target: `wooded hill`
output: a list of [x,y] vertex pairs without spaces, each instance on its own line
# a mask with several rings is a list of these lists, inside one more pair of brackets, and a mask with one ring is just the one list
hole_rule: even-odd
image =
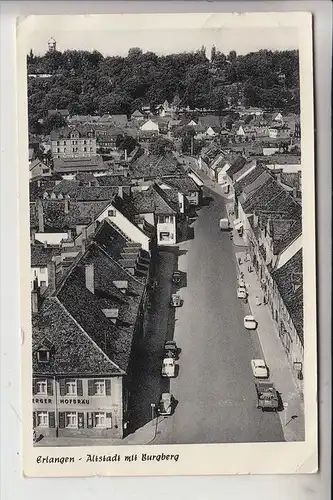
[[31,51],[27,58],[27,74],[52,74],[50,78],[28,78],[28,91],[29,123],[31,127],[41,118],[45,118],[49,109],[69,109],[70,114],[113,114],[124,113],[128,114],[145,105],[155,106],[167,100],[171,102],[176,94],[180,97],[180,105],[185,107],[213,109],[219,112],[225,107],[241,103],[245,105],[299,112],[299,64],[298,51],[274,51],[262,50],[244,55],[238,55],[233,51],[226,55],[222,54],[213,47],[210,60],[206,57],[206,49],[203,47],[195,52],[174,54],[159,56],[152,52],[144,52],[138,48],[131,48],[126,57],[114,56],[105,57],[97,51],[90,52],[73,50],[48,52],[42,56],[35,56]]

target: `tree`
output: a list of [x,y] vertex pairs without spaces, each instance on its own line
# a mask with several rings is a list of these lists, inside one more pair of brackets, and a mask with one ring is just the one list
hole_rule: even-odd
[[129,155],[139,143],[131,136],[127,135],[123,136],[119,136],[117,137],[116,146],[120,149],[124,151],[126,150]]
[[213,45],[211,51],[211,61],[213,64],[216,58],[216,49],[215,45]]
[[229,62],[233,62],[237,59],[237,55],[236,51],[232,50],[233,51],[230,51],[227,58]]
[[55,114],[47,117],[43,123],[43,127],[44,131],[45,134],[49,134],[52,130],[60,128],[66,126],[67,123],[65,118],[59,113]]
[[154,142],[152,142],[149,149],[152,154],[161,155],[163,155],[173,150],[173,145],[172,141],[169,140],[162,137],[158,137]]

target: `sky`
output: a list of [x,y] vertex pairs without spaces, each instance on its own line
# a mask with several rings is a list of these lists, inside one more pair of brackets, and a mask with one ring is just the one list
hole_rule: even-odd
[[123,29],[113,30],[71,30],[67,29],[61,30],[57,22],[53,27],[47,25],[44,29],[32,30],[26,40],[26,51],[29,52],[31,48],[36,55],[44,54],[47,50],[47,42],[51,36],[56,40],[58,50],[62,52],[68,49],[85,50],[97,50],[105,56],[112,55],[126,55],[130,47],[139,47],[144,51],[152,51],[159,55],[198,50],[203,44],[207,49],[208,56],[213,45],[222,52],[227,53],[234,49],[238,54],[244,54],[262,49],[275,50],[298,49],[298,33],[296,28],[288,27],[261,27],[231,28],[227,27],[219,28],[175,29],[164,28],[163,30],[153,29],[127,30]]

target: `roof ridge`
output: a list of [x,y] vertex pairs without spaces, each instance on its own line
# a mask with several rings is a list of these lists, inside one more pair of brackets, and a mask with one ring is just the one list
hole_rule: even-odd
[[117,364],[112,361],[109,357],[97,344],[84,329],[75,319],[57,297],[53,297],[56,301],[64,311],[74,323],[74,324],[78,326],[78,327],[94,346],[97,350],[101,352],[102,354],[107,360],[109,362],[121,372],[125,375],[126,372],[120,368]]

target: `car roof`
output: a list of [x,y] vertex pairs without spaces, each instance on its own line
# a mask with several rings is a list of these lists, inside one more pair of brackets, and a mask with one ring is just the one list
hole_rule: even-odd
[[255,320],[254,316],[250,315],[248,315],[243,319],[248,320]]
[[257,365],[261,364],[259,365],[265,364],[264,360],[262,359],[254,359],[251,361],[255,364],[259,364]]

